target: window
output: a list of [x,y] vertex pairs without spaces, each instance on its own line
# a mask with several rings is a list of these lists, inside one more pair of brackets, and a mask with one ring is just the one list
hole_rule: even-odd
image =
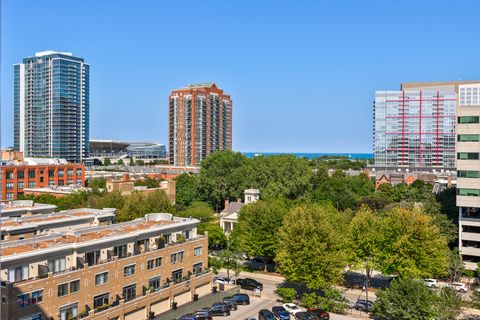
[[28,173],[28,177],[31,178],[35,178],[35,170],[29,170]]
[[60,308],[60,320],[66,320],[74,318],[78,315],[78,304],[76,303],[74,304],[73,304]]
[[479,142],[480,140],[480,135],[476,134],[461,134],[457,135],[457,141],[460,142]]
[[88,265],[91,266],[98,264],[98,263],[100,259],[100,250],[96,250],[98,251],[89,252],[85,254],[85,260]]
[[78,177],[82,176],[82,170],[80,169],[76,169],[76,176]]
[[13,190],[14,188],[14,183],[9,182],[7,183],[6,184],[6,189],[9,190]]
[[80,280],[77,280],[70,282],[70,293],[78,292],[80,289]]
[[13,193],[6,193],[6,199],[9,200],[13,200],[14,198],[14,197]]
[[202,263],[196,263],[198,264],[194,264],[193,267],[193,274],[201,274],[202,272]]
[[183,261],[184,253],[183,251],[179,252],[178,253],[178,262],[182,262]]
[[478,116],[464,116],[462,117],[458,117],[458,123],[461,124],[476,123],[480,123],[480,117]]
[[154,261],[155,263],[154,259],[150,259],[152,260],[148,260],[147,263],[147,270],[153,269],[154,267]]
[[195,247],[194,250],[194,256],[200,256],[202,253],[202,248],[200,245],[199,247]]
[[58,285],[58,297],[60,297],[68,294],[68,290],[69,286],[68,283],[65,283]]
[[76,185],[79,187],[83,186],[82,185],[82,180],[78,179],[76,181]]
[[29,275],[29,269],[28,265],[23,265],[25,266],[14,267],[16,268],[10,268],[8,271],[8,281],[12,283],[18,281],[20,281],[28,279]]
[[55,170],[53,169],[49,169],[48,172],[48,176],[49,178],[53,178],[55,175]]
[[155,267],[160,267],[162,263],[162,257],[159,257],[155,259]]
[[123,298],[125,301],[126,302],[135,299],[136,295],[136,285],[134,284],[135,285],[130,285],[123,288],[123,293],[122,291]]
[[73,185],[73,180],[72,179],[68,179],[67,181],[67,185],[69,185],[69,186]]
[[18,171],[17,174],[17,179],[24,179],[25,175],[25,172],[23,171]]
[[23,189],[25,184],[23,183],[25,182],[18,182],[17,185],[18,190],[19,189]]
[[156,277],[149,279],[148,284],[148,288],[153,290],[156,291],[160,289],[160,277]]
[[104,305],[108,305],[109,301],[109,293],[105,293],[98,296],[95,296],[93,300],[93,304],[94,308],[98,308],[104,306]]
[[32,292],[31,305],[34,305],[42,302],[43,300],[43,290],[40,290]]
[[130,266],[125,266],[124,269],[124,275],[125,277],[130,276],[135,274],[135,265],[128,265]]
[[96,286],[101,285],[108,282],[108,272],[106,272],[99,274],[95,275],[95,284]]
[[64,180],[58,180],[58,186],[64,186]]
[[28,187],[31,188],[35,188],[36,184],[35,181],[29,181],[28,183]]
[[57,273],[60,272],[65,271],[66,267],[65,262],[65,258],[60,258],[58,259],[53,259],[48,261],[48,268],[49,272]]
[[6,179],[8,180],[13,179],[14,174],[12,170],[11,172],[6,172]]
[[177,262],[177,253],[173,253],[172,255],[171,253],[171,263],[174,264]]
[[64,177],[65,173],[64,170],[58,170],[58,177]]
[[17,297],[17,306],[20,308],[24,308],[29,306],[30,304],[30,295],[28,294],[22,294],[18,296]]
[[480,178],[480,171],[464,171],[460,170],[457,172],[457,176],[460,178]]
[[457,194],[460,196],[480,196],[480,190],[478,189],[473,189],[459,188],[461,189],[457,189]]
[[117,256],[119,258],[123,258],[127,256],[127,245],[122,245],[114,247],[114,256]]
[[67,176],[69,177],[73,176],[73,171],[74,170],[70,169],[68,170],[67,171]]
[[172,274],[172,279],[173,283],[180,283],[182,281],[183,269],[178,269],[180,270],[173,271]]
[[478,160],[479,158],[479,153],[474,153],[461,152],[457,153],[457,159],[460,160]]

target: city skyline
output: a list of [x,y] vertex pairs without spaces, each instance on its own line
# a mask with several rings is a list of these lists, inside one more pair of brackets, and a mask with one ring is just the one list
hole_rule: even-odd
[[[432,2],[406,4],[401,7],[380,3],[367,5],[347,2],[326,5],[315,2],[306,2],[294,7],[286,3],[234,4],[215,2],[202,6],[191,3],[176,4],[148,2],[132,7],[126,2],[117,2],[114,12],[107,3],[87,2],[85,6],[74,8],[79,12],[74,16],[61,14],[73,9],[73,4],[64,3],[47,7],[29,2],[30,12],[23,12],[23,1],[4,1],[2,31],[4,44],[2,54],[2,147],[13,146],[13,64],[35,52],[47,50],[69,51],[84,58],[92,66],[91,85],[91,138],[120,140],[152,140],[168,144],[168,93],[186,83],[217,82],[234,97],[233,149],[241,151],[280,152],[372,152],[372,121],[371,104],[376,88],[397,88],[400,81],[419,81],[477,79],[480,69],[474,62],[478,44],[472,43],[467,51],[448,46],[448,39],[468,44],[474,28],[476,3],[470,3],[470,11],[458,6],[437,5]],[[206,35],[192,37],[191,30],[199,25],[191,17],[208,15],[212,7],[215,14],[225,14],[225,19],[203,19],[201,26]],[[32,27],[42,22],[42,33],[31,32]],[[451,28],[444,22],[446,17],[459,28]],[[119,124],[132,124],[128,134]],[[182,12],[182,23],[171,12]],[[446,43],[441,49],[429,43]],[[408,45],[398,45],[406,37]],[[208,49],[194,50],[212,43]],[[402,19],[409,15],[408,24]],[[415,4],[415,10],[408,9]]]

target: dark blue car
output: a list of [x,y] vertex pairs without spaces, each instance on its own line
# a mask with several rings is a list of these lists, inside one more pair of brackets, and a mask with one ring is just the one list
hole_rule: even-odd
[[281,306],[274,306],[272,309],[273,314],[280,320],[290,320],[290,314]]

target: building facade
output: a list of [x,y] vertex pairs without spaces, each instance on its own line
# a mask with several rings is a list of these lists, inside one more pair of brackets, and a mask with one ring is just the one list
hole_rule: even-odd
[[15,200],[19,196],[24,194],[24,189],[30,188],[41,188],[63,186],[85,186],[85,168],[83,164],[71,163],[61,159],[47,159],[39,158],[37,159],[27,158],[23,162],[9,161],[0,167],[2,177],[1,181],[1,189],[2,201]]
[[45,51],[37,53],[32,57],[25,58],[22,63],[14,65],[14,149],[24,152],[26,157],[39,157],[62,158],[75,163],[80,163],[89,155],[89,65],[85,63],[83,59],[66,52]]
[[131,142],[107,140],[90,140],[90,157],[99,159],[108,158],[115,160],[118,159],[132,158],[136,160],[142,160],[146,161],[167,159],[167,153],[165,145],[154,142]]
[[480,82],[476,84],[469,84],[461,85],[459,89],[459,103],[457,109],[457,143],[456,147],[457,157],[456,161],[457,165],[457,196],[456,201],[459,208],[459,249],[466,266],[471,269],[476,269],[478,261],[480,263]]
[[192,84],[180,89],[173,90],[169,98],[169,158],[170,164],[177,166],[199,166],[202,160],[212,153],[218,150],[231,150],[232,146],[232,101],[229,95],[225,93],[213,83],[206,83],[202,84]]
[[147,319],[167,311],[175,305],[179,306],[211,292],[212,275],[208,271],[208,236],[197,235],[196,228],[199,222],[195,219],[176,218],[169,214],[147,214],[144,218],[124,223],[76,229],[65,232],[52,232],[48,235],[38,235],[30,239],[6,241],[2,244],[0,260],[1,264],[2,298],[2,319],[93,319],[99,320],[116,319],[128,320]]

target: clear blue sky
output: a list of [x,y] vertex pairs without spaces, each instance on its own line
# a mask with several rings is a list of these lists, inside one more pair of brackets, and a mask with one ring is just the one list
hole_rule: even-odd
[[234,105],[233,146],[237,151],[313,152],[370,152],[372,148],[372,103],[375,89],[398,89],[401,81],[480,79],[480,50],[478,16],[480,1],[198,1],[125,1],[117,0],[37,1],[3,0],[2,15],[1,126],[2,146],[13,145],[13,64],[39,51],[48,50],[70,51],[84,58],[91,66],[91,138],[158,141],[167,144],[167,101],[170,90],[190,83],[212,81],[232,95]]

